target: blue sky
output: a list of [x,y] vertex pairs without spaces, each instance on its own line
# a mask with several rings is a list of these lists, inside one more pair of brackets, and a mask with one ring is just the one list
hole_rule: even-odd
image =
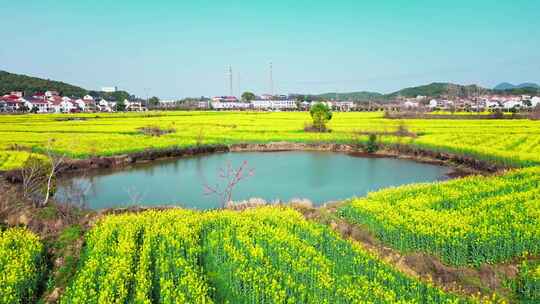
[[240,1],[134,1],[0,0],[0,38],[0,69],[73,83],[91,89],[114,85],[141,96],[154,95],[164,98],[228,94],[227,67],[232,64],[234,76],[234,94],[247,90],[264,93],[269,91],[269,62],[273,62],[275,90],[281,93],[317,93],[331,91],[343,92],[365,90],[388,92],[402,88],[437,81],[479,84],[490,87],[500,82],[540,82],[540,0],[493,1],[475,0],[435,1],[406,0],[386,1]]

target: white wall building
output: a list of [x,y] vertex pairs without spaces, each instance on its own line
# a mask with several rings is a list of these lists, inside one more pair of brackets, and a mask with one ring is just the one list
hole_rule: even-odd
[[112,86],[108,87],[102,87],[101,90],[102,92],[111,93],[115,92],[119,89],[115,86]]
[[213,101],[215,102],[211,102],[212,109],[221,110],[241,109],[248,109],[251,107],[251,103],[241,102],[217,102]]
[[524,106],[523,105],[521,101],[511,100],[507,101],[503,104],[504,109],[520,108]]
[[409,108],[415,108],[419,107],[419,103],[417,102],[407,101],[403,103],[404,107]]
[[274,100],[262,99],[260,100],[255,100],[251,101],[251,105],[252,105],[254,109],[265,110],[280,110],[295,109],[297,108],[296,101],[294,100]]
[[531,98],[531,102],[533,108],[534,107],[540,106],[540,97],[534,96],[536,97]]

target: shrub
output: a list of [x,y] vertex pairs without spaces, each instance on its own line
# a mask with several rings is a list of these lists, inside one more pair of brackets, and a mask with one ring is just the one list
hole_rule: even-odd
[[374,153],[378,151],[379,149],[378,139],[376,134],[370,134],[368,137],[368,141],[366,144],[365,148],[365,152],[370,153]]
[[137,129],[142,133],[149,136],[154,136],[158,137],[164,135],[174,133],[176,132],[176,129],[172,128],[167,128],[167,129],[159,127],[160,126],[148,126],[144,127]]

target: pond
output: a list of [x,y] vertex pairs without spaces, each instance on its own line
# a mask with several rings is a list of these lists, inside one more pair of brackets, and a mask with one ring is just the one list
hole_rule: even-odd
[[[309,199],[315,206],[331,201],[337,201],[357,196],[363,196],[372,191],[387,187],[419,182],[426,182],[447,179],[451,170],[445,167],[392,158],[371,158],[357,157],[341,153],[301,151],[293,152],[240,152],[205,155],[141,164],[119,170],[103,170],[88,175],[65,178],[59,181],[55,198],[60,201],[76,202],[92,209],[123,207],[131,205],[156,206],[173,205],[199,209],[210,209],[220,207],[226,196],[210,192],[214,191],[220,193],[232,188],[232,198],[235,202],[251,198],[261,198],[269,202],[279,200],[285,202],[295,199]],[[225,187],[240,167],[242,179],[232,187]]]

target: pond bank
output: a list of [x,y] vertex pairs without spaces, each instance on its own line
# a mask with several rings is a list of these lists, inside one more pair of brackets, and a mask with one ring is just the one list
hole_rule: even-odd
[[[455,178],[475,174],[491,174],[511,168],[470,157],[452,153],[431,151],[408,145],[384,145],[377,153],[369,153],[363,152],[358,144],[326,143],[271,142],[269,143],[244,143],[228,145],[208,145],[184,148],[178,147],[163,149],[150,149],[140,152],[111,156],[101,156],[84,159],[69,159],[60,167],[59,174],[75,173],[89,170],[110,169],[119,169],[140,163],[147,163],[158,160],[172,159],[207,154],[233,152],[270,152],[293,151],[322,151],[346,153],[354,156],[368,158],[395,158],[412,160],[417,162],[445,166],[454,170],[448,177]],[[4,172],[0,172],[7,180],[13,183],[21,183],[21,170],[11,170]]]

